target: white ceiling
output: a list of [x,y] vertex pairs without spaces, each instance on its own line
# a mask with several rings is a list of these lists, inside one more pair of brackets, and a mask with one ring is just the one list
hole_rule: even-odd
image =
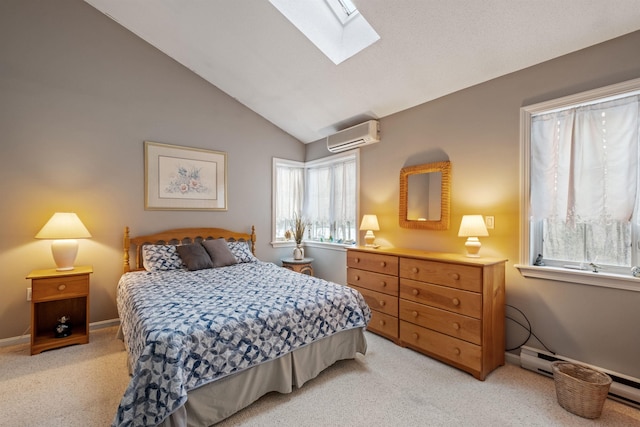
[[371,118],[380,118],[462,89],[601,42],[640,29],[640,0],[353,0],[359,10],[382,38],[360,53],[338,65],[326,57],[266,0],[84,0],[151,44],[302,142],[312,142],[336,131]]

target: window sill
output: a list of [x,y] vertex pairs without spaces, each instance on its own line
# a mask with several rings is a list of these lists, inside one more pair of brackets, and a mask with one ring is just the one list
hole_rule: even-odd
[[636,278],[630,275],[614,274],[601,271],[597,273],[591,271],[579,270],[574,270],[565,268],[545,266],[536,266],[517,264],[515,266],[523,277],[530,278],[536,278],[603,287],[619,289],[640,292],[640,278]]
[[[346,248],[354,246],[354,244],[343,244],[327,242],[311,241],[303,241],[302,244],[303,247],[313,247],[341,251],[345,251]],[[295,241],[272,241],[271,244],[273,248],[295,247]]]

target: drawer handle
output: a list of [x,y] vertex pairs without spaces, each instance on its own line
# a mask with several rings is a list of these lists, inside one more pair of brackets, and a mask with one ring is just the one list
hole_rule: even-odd
[[386,262],[382,261],[381,263],[380,261],[380,266],[383,267],[387,266],[386,265]]
[[454,280],[458,280],[460,279],[460,275],[458,273],[454,273],[453,272],[452,277]]
[[360,280],[360,276],[358,275],[356,275],[355,278],[356,281],[359,281]]
[[452,302],[454,306],[459,306],[460,304],[460,300],[457,298],[453,298]]
[[387,285],[386,281],[381,281],[381,285],[382,287],[386,287]]
[[417,267],[413,267],[412,270],[413,273],[418,273],[419,269]]
[[419,290],[417,289],[413,289],[412,292],[414,296],[420,295],[419,294]]
[[453,353],[457,356],[461,354],[461,350],[459,348],[455,347],[453,350]]
[[61,291],[65,290],[66,288],[66,284],[61,284],[58,286],[58,290]]
[[382,300],[380,302],[379,300],[379,304],[382,308],[383,307],[386,305],[386,301]]
[[418,333],[414,332],[412,335],[415,340],[417,340],[419,337]]
[[412,314],[413,317],[418,317],[418,313],[417,311],[413,311]]
[[360,258],[356,257],[354,260],[355,263],[359,263],[360,262]]
[[456,322],[453,323],[453,327],[455,330],[459,330],[460,328],[460,324]]
[[385,320],[380,320],[379,323],[380,326],[385,326],[386,324]]

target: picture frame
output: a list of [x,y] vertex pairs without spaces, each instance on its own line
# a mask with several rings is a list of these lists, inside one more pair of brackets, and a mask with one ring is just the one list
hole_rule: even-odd
[[227,211],[227,154],[223,152],[148,141],[144,141],[145,163],[145,210],[196,210]]

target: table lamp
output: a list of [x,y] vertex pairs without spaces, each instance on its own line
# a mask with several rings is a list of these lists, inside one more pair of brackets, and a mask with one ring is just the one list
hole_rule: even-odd
[[91,235],[75,213],[58,213],[53,215],[35,237],[37,239],[52,239],[51,249],[58,271],[62,271],[73,270],[78,248],[78,243],[76,239],[87,238],[93,237]]
[[467,257],[479,257],[479,253],[481,246],[481,244],[478,237],[488,236],[489,235],[482,215],[464,215],[462,219],[458,235],[460,237],[467,237],[467,240],[465,244],[467,251]]
[[364,215],[360,226],[360,230],[366,230],[364,238],[366,247],[377,247],[374,243],[375,237],[372,231],[376,231],[380,230],[377,218],[378,216],[371,214]]

